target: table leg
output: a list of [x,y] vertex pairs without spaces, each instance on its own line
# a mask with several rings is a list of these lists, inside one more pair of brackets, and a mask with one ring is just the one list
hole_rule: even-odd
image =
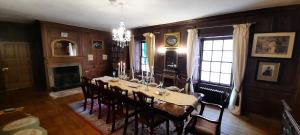
[[178,135],[182,135],[184,126],[184,120],[177,120],[173,121],[173,122],[176,128],[177,134]]

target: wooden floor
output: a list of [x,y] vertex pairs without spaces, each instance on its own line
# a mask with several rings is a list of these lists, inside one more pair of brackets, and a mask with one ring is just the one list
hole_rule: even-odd
[[[19,90],[14,92],[10,92],[0,96],[0,110],[4,108],[25,106],[25,112],[29,113],[40,118],[41,126],[47,129],[49,135],[99,135],[99,133],[88,124],[82,120],[67,108],[67,104],[71,102],[76,101],[83,99],[83,95],[81,94],[74,95],[54,100],[50,97],[49,97],[47,92],[43,91],[23,90]],[[233,115],[226,110],[223,117],[222,126],[222,134],[227,135],[274,135],[279,134],[279,123],[278,121],[262,117],[257,115],[241,116],[238,117]],[[215,114],[214,110],[209,109],[206,113],[209,117],[213,117]]]

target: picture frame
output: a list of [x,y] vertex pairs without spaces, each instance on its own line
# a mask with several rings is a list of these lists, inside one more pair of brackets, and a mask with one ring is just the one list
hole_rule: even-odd
[[295,32],[280,32],[278,33],[255,33],[254,36],[252,50],[252,56],[255,57],[260,57],[279,58],[292,58],[292,54],[294,45],[295,36]]
[[175,32],[171,33],[165,33],[164,36],[164,43],[166,48],[178,48],[180,43],[180,32]]
[[277,82],[278,80],[280,65],[280,63],[278,62],[259,62],[257,73],[257,80],[272,82]]
[[92,48],[99,49],[103,49],[104,48],[104,44],[103,41],[99,40],[94,40],[96,41],[92,41]]

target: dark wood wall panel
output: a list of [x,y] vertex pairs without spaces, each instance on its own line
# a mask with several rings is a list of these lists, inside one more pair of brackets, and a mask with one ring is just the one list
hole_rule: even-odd
[[[82,75],[90,77],[97,77],[105,75],[108,73],[110,65],[109,59],[107,60],[103,60],[102,57],[104,54],[108,55],[110,47],[111,39],[110,33],[102,31],[93,30],[79,27],[72,26],[60,24],[47,22],[41,22],[41,27],[43,46],[43,50],[45,66],[45,72],[47,81],[47,88],[50,88],[49,83],[48,70],[49,66],[58,64],[77,63],[81,64],[82,70]],[[51,45],[52,41],[58,39],[63,39],[65,38],[60,36],[62,31],[68,33],[68,37],[66,39],[71,40],[77,43],[78,47],[78,56],[72,57],[56,57],[52,56]],[[92,47],[92,41],[103,41],[104,45],[104,49],[96,49]],[[88,55],[90,54],[94,56],[92,61],[88,61]]]
[[[262,114],[268,116],[278,116],[280,113],[280,100],[284,99],[291,103],[300,102],[300,96],[296,97],[296,92],[300,93],[300,85],[297,83],[300,82],[300,24],[300,5],[296,5],[290,6],[272,8],[256,10],[210,17],[185,21],[168,24],[139,28],[134,30],[134,35],[141,35],[146,32],[153,32],[156,36],[156,49],[164,45],[163,38],[164,33],[171,32],[181,32],[181,47],[186,47],[187,29],[196,27],[200,29],[200,34],[207,35],[217,35],[219,34],[224,35],[228,33],[228,27],[219,27],[207,29],[202,29],[206,27],[229,25],[250,22],[256,22],[251,27],[250,32],[248,58],[245,77],[243,85],[244,86],[243,101],[243,112],[245,113],[252,112]],[[296,32],[296,37],[292,59],[282,59],[264,58],[252,57],[251,52],[254,33],[268,33],[271,32]],[[281,64],[280,68],[279,81],[276,83],[265,82],[256,80],[256,76],[258,64],[259,61],[263,61],[280,62]],[[180,54],[178,59],[179,65],[179,74],[186,77],[186,54]],[[163,54],[156,53],[155,57],[155,72],[159,73],[163,71],[162,62]]]

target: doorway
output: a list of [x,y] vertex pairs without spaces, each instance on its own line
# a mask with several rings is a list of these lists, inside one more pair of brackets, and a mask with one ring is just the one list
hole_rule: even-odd
[[27,42],[0,42],[0,84],[1,92],[31,87],[33,86],[33,75],[30,48],[30,44]]

